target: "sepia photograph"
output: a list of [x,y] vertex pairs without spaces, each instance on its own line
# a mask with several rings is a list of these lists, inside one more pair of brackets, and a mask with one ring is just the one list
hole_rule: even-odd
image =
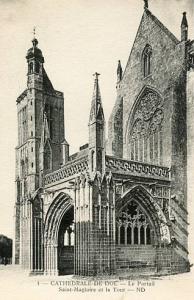
[[84,299],[156,299],[193,299],[194,287],[193,263],[194,259],[194,160],[194,0],[55,0],[0,0],[0,54],[1,58],[0,77],[0,180],[0,298],[4,300],[21,299]]

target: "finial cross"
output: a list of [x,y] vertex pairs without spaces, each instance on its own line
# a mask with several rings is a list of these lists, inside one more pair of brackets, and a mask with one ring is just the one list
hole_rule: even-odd
[[36,27],[34,25],[33,30],[33,36],[35,40],[36,34]]
[[96,72],[92,75],[94,76],[97,81],[100,74]]

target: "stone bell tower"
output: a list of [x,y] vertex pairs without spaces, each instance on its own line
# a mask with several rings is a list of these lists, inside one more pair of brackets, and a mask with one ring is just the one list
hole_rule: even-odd
[[18,144],[16,148],[16,229],[15,252],[15,263],[20,263],[25,267],[29,267],[29,258],[30,254],[29,243],[29,234],[27,220],[29,211],[28,210],[30,206],[29,200],[31,196],[39,186],[39,149],[41,130],[40,131],[42,121],[43,101],[43,68],[44,58],[41,51],[38,47],[38,42],[35,37],[32,41],[32,46],[28,51],[26,57],[28,66],[27,79],[27,87],[23,93],[17,98],[18,133]]
[[42,205],[38,191],[43,185],[43,179],[46,174],[60,168],[61,163],[68,159],[68,153],[64,153],[64,136],[64,102],[63,93],[55,90],[44,69],[44,58],[41,51],[38,47],[38,40],[34,37],[32,41],[32,46],[28,51],[26,56],[28,69],[27,76],[27,86],[25,90],[17,99],[18,131],[18,144],[16,148],[16,217],[15,252],[15,263],[19,263],[26,269],[41,271],[42,267],[41,259],[42,259],[41,237],[43,225],[42,220]]

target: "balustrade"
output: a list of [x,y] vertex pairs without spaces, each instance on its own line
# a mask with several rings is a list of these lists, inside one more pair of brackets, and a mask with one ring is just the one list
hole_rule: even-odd
[[44,179],[45,186],[56,182],[74,175],[83,172],[88,169],[88,163],[87,156],[78,161],[72,162],[66,165],[60,169],[51,173],[46,175]]
[[155,165],[144,163],[133,161],[125,160],[109,156],[106,156],[106,167],[107,169],[112,171],[112,172],[116,171],[125,172],[129,172],[135,175],[145,176],[159,177],[167,179],[170,179],[170,169],[166,167]]

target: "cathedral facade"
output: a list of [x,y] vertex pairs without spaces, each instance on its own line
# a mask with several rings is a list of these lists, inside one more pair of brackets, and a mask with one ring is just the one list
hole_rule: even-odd
[[129,58],[124,71],[119,60],[117,71],[117,98],[108,123],[108,140],[105,139],[105,121],[99,85],[99,74],[95,73],[94,88],[88,125],[89,135],[88,143],[80,147],[79,152],[69,156],[69,145],[65,138],[64,121],[64,100],[62,92],[55,90],[45,71],[43,54],[38,47],[38,41],[34,38],[26,56],[28,67],[27,88],[17,99],[18,129],[18,145],[16,149],[16,177],[15,230],[15,263],[20,265],[30,273],[50,275],[71,274],[86,276],[113,274],[172,274],[189,271],[188,250],[187,163],[188,107],[194,100],[194,41],[188,40],[188,23],[184,12],[181,27],[181,40],[177,39],[150,11],[145,0],[145,8]]

